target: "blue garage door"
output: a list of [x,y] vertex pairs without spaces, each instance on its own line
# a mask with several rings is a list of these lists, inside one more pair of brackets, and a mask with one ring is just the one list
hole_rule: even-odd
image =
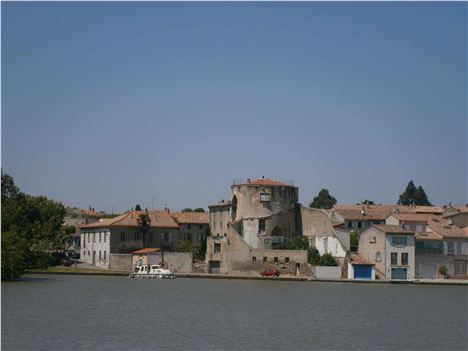
[[355,265],[354,268],[354,278],[357,279],[371,279],[372,277],[372,266],[366,265]]
[[405,268],[392,268],[392,274],[391,279],[397,279],[406,280],[407,278],[407,269]]

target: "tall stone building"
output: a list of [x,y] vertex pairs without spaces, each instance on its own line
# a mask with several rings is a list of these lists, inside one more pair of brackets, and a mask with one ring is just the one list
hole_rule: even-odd
[[316,238],[322,236],[329,237],[334,235],[333,225],[328,214],[324,211],[300,207],[298,200],[298,188],[291,183],[282,182],[263,177],[258,179],[248,179],[244,181],[235,181],[231,187],[232,196],[230,201],[223,201],[209,207],[211,236],[208,240],[206,260],[208,272],[225,273],[236,272],[257,271],[265,268],[265,264],[272,263],[295,264],[297,268],[307,263],[307,252],[303,250],[273,250],[274,244],[291,239],[297,235],[303,235],[309,238],[309,242],[313,245],[317,242]]

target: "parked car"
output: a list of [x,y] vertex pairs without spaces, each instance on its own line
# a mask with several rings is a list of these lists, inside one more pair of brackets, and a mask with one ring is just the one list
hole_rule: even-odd
[[260,273],[261,276],[266,277],[279,277],[280,274],[278,270],[270,268]]

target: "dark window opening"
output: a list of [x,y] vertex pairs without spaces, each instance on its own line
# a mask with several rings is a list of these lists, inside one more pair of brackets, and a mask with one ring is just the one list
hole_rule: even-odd
[[252,257],[252,261],[255,262],[256,262],[256,257],[254,257],[256,256]]
[[266,220],[264,219],[259,219],[259,224],[258,233],[265,232],[266,222]]
[[263,261],[264,263],[267,262],[267,257],[263,257]]
[[289,257],[285,257],[285,262],[288,263],[289,263]]
[[274,262],[278,262],[278,257],[274,257]]
[[221,244],[219,243],[214,243],[214,253],[217,253],[221,252]]

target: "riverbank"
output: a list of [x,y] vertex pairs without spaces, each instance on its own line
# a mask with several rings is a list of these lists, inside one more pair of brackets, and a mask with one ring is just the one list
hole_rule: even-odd
[[[468,280],[456,280],[452,279],[438,280],[431,280],[399,281],[369,280],[330,279],[315,279],[311,277],[303,276],[291,276],[269,277],[264,277],[251,275],[229,274],[217,274],[195,273],[177,273],[178,278],[220,279],[265,280],[288,281],[317,282],[332,282],[347,283],[370,284],[418,284],[441,285],[463,285],[468,286]],[[42,269],[27,270],[25,274],[58,274],[81,275],[114,276],[129,276],[129,271],[123,271],[95,268],[85,268],[58,266]]]

